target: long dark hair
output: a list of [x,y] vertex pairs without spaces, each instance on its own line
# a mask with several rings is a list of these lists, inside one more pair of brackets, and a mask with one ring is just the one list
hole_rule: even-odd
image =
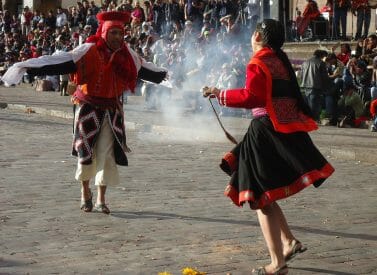
[[294,71],[290,61],[288,57],[285,52],[281,48],[285,41],[285,33],[284,26],[279,22],[275,20],[271,19],[264,19],[263,21],[258,23],[256,27],[256,32],[259,32],[262,36],[262,43],[266,46],[270,47],[274,50],[278,58],[282,61],[284,65],[287,69],[289,73],[290,78],[293,83],[293,92],[298,101],[298,104],[304,114],[312,118],[314,117],[310,108],[306,102],[303,97]]

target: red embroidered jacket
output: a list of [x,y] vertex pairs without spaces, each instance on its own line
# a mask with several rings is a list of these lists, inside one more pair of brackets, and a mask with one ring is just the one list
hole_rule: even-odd
[[244,88],[232,89],[221,91],[218,97],[219,103],[224,106],[233,107],[246,108],[250,109],[260,107],[265,107],[276,131],[285,133],[289,133],[299,131],[303,131],[307,132],[317,129],[317,125],[314,120],[307,116],[300,110],[297,99],[291,90],[292,85],[292,81],[298,81],[295,79],[291,80],[288,71],[282,62],[270,48],[264,48],[254,54],[246,69],[246,82]]

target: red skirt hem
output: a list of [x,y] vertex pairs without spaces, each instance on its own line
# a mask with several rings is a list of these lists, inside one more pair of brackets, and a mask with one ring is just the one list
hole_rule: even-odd
[[261,209],[275,201],[286,198],[293,195],[297,193],[303,189],[311,185],[320,180],[324,180],[330,176],[334,171],[333,166],[328,163],[319,170],[314,170],[307,173],[298,178],[298,179],[289,185],[267,191],[262,194],[259,199],[256,199],[252,190],[245,190],[239,193],[236,188],[229,184],[224,191],[224,195],[229,197],[233,202],[236,206],[242,207],[243,203],[249,202],[252,209]]

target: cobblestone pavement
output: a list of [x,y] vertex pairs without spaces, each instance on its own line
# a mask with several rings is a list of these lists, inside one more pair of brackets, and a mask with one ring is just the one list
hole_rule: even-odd
[[[255,213],[246,207],[237,209],[222,193],[228,179],[217,167],[220,157],[232,146],[228,142],[199,140],[155,132],[144,132],[137,129],[128,131],[128,142],[133,151],[129,156],[130,167],[120,168],[121,186],[110,189],[107,196],[112,213],[109,217],[100,213],[82,213],[79,209],[80,186],[74,181],[75,159],[69,156],[71,145],[71,120],[25,113],[16,110],[0,109],[0,274],[156,274],[163,271],[181,275],[181,269],[187,266],[213,274],[248,274],[253,267],[268,264],[268,256]],[[330,161],[336,168],[335,174],[318,189],[310,187],[290,199],[281,201],[281,205],[296,236],[308,247],[308,251],[294,259],[289,265],[291,274],[377,274],[377,205],[376,164],[336,159],[330,157]]]

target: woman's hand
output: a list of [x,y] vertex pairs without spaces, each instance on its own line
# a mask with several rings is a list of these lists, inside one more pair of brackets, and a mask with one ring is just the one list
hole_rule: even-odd
[[216,97],[219,95],[220,91],[218,88],[214,87],[208,87],[206,86],[202,88],[202,91],[203,97],[209,97],[207,96]]

